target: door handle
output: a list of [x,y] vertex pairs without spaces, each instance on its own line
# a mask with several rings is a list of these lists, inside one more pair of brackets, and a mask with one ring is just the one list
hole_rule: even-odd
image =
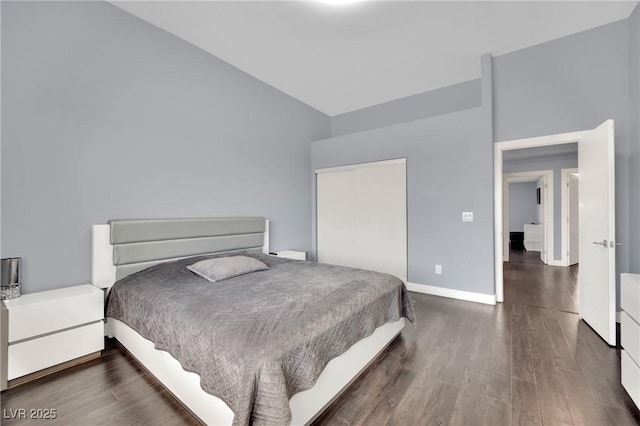
[[616,246],[619,246],[623,244],[619,243],[616,243],[616,242],[612,240],[613,241],[610,241],[609,247],[612,248]]
[[608,240],[602,240],[604,241],[596,242],[594,240],[593,244],[598,245],[605,246],[603,247],[608,247],[609,245],[607,241]]

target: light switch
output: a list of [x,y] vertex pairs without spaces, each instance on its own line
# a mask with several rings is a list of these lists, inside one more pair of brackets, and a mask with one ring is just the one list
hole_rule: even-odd
[[463,212],[462,215],[462,221],[465,222],[473,222],[473,212]]

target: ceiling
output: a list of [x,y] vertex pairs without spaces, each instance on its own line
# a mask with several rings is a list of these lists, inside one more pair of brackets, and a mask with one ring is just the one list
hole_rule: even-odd
[[197,46],[255,77],[331,116],[480,77],[480,56],[487,53],[499,55],[629,17],[637,1],[498,1],[494,2],[474,1],[363,1],[341,6],[309,1],[130,1],[113,4]]

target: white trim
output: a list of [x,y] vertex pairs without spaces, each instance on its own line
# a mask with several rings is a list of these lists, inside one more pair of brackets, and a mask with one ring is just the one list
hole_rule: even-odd
[[494,146],[494,262],[495,290],[496,302],[504,302],[503,275],[503,257],[504,251],[503,236],[503,186],[504,182],[503,169],[503,161],[502,148],[499,143],[495,143]]
[[553,259],[546,264],[549,266],[567,266],[563,264],[562,260],[557,260]]
[[409,291],[443,297],[491,305],[496,305],[496,295],[492,295],[465,291],[434,286],[406,282],[406,286]]
[[[2,130],[2,118],[1,107],[0,108],[0,154],[2,151],[2,139],[1,137],[2,133],[1,128]],[[1,82],[2,80],[1,75],[2,66],[1,63],[2,62],[1,57],[3,55],[0,55],[0,99],[2,91]],[[2,186],[1,183],[1,176],[0,178],[0,224],[2,223],[1,216],[2,209],[1,206],[1,190]],[[0,6],[0,35],[1,33],[1,24],[2,20],[1,18],[2,14],[1,12],[2,8]],[[0,155],[0,177],[1,175],[1,153]],[[0,257],[2,256],[1,243],[0,245]],[[1,225],[0,228],[0,242],[2,241],[1,234]],[[0,105],[1,106],[1,101]]]
[[406,164],[406,158],[398,158],[400,159],[395,159],[364,163],[360,163],[349,165],[340,166],[324,168],[316,169],[315,172],[316,174],[321,173],[327,173],[343,171],[357,169],[361,168],[376,167],[394,164]]
[[561,242],[562,255],[561,260],[562,264],[559,266],[569,266],[569,262],[568,251],[569,247],[567,223],[568,215],[568,188],[569,180],[568,178],[571,173],[576,173],[580,170],[577,168],[566,168],[561,170]]
[[496,142],[495,145],[503,151],[520,149],[525,148],[536,147],[574,143],[583,138],[591,130],[584,130],[586,131],[581,131],[559,134],[536,137],[506,141]]
[[507,177],[503,173],[502,179],[503,183],[503,189],[507,188],[503,192],[503,200],[502,204],[503,214],[502,230],[503,250],[503,262],[510,262],[510,235],[509,230],[510,226],[509,203],[509,197],[510,197],[508,185],[508,181]]
[[503,212],[502,208],[503,198],[503,151],[525,148],[554,145],[571,143],[575,143],[584,137],[589,131],[583,131],[538,137],[498,142],[494,143],[494,260],[495,282],[496,302],[504,302],[503,261]]
[[554,249],[555,238],[554,219],[554,174],[553,170],[541,170],[537,171],[518,172],[503,174],[503,191],[503,195],[507,203],[503,220],[503,242],[506,255],[504,259],[509,260],[508,253],[509,230],[508,203],[509,192],[508,187],[508,183],[517,182],[526,182],[521,179],[544,178],[546,187],[543,192],[545,197],[544,204],[545,209],[543,222],[544,228],[545,245],[546,255],[543,252],[541,259],[548,265],[556,265]]
[[621,316],[622,312],[620,311],[616,311],[616,323],[621,323]]

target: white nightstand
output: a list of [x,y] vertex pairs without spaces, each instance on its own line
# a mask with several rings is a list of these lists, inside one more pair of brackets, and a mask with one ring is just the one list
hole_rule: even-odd
[[7,347],[6,352],[0,355],[0,360],[6,360],[6,378],[10,387],[79,362],[100,356],[100,352],[104,347],[104,292],[91,284],[81,285],[36,293],[26,294],[19,298],[2,301],[6,307],[7,321],[3,321],[3,332]]
[[280,257],[297,260],[306,260],[306,254],[308,254],[304,251],[286,250],[276,252],[276,256]]
[[636,274],[621,274],[621,293],[620,297],[622,310],[620,331],[621,335],[621,345],[623,349],[621,352],[621,381],[623,386],[631,397],[636,406],[640,406],[640,275]]

